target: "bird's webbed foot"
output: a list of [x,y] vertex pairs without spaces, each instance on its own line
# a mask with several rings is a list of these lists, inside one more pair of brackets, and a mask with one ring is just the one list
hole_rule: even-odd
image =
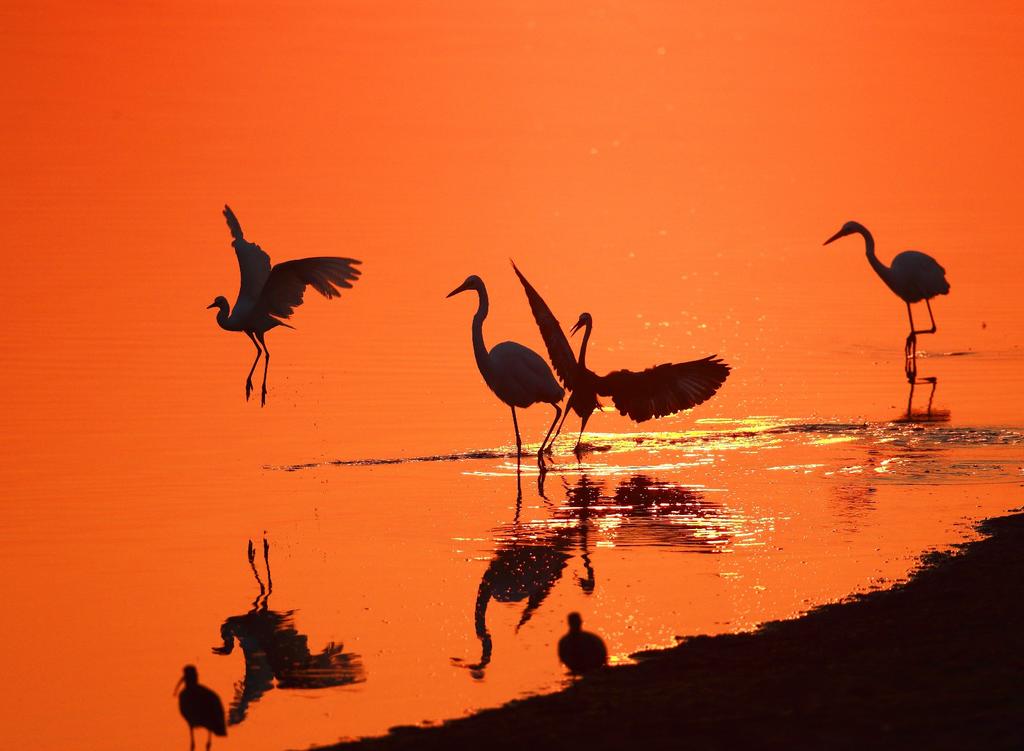
[[246,401],[250,400],[251,393],[253,389],[251,378],[246,380],[245,393]]

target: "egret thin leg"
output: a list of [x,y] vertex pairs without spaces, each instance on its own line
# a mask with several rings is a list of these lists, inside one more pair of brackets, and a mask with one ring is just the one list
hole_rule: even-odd
[[518,427],[515,409],[513,405],[511,409],[514,427],[515,431],[517,451],[517,457],[521,455],[521,439]]
[[574,448],[574,453],[579,454],[580,446],[585,429],[585,427],[592,413],[590,413],[582,418],[581,423],[581,427],[579,436],[577,442],[576,446]]
[[561,420],[555,433],[546,449],[547,453],[552,453],[552,446],[557,439],[567,418],[572,410],[574,404],[573,399],[573,395],[571,395],[567,403]]
[[905,362],[905,374],[909,382],[913,382],[916,378],[917,374],[917,369],[916,356],[913,358],[907,358]]
[[210,751],[212,739],[212,732],[208,730],[208,737],[206,745],[206,751]]
[[916,357],[916,335],[910,303],[906,303],[906,304],[910,326],[910,332],[907,338],[905,346],[905,355],[907,358]]
[[538,451],[538,460],[542,462],[542,456],[547,445],[548,439],[555,427],[555,426],[562,414],[562,409],[558,404],[554,405],[556,411],[555,416]]
[[931,324],[931,328],[928,330],[923,330],[915,333],[924,333],[931,334],[936,333],[937,327],[935,323],[933,314],[930,307],[930,300],[926,299],[926,306],[929,313]]
[[269,350],[265,342],[263,332],[258,332],[256,335],[263,347],[264,353],[264,361],[265,365],[263,379],[261,395],[261,406],[265,406],[267,390],[267,376],[269,364]]
[[246,384],[246,400],[248,401],[253,387],[251,379],[262,353],[260,346],[252,332],[247,332],[246,333],[255,346],[257,352],[256,357],[248,374]]
[[189,728],[190,738],[190,751],[194,751],[195,746],[194,739],[194,729],[190,724]]

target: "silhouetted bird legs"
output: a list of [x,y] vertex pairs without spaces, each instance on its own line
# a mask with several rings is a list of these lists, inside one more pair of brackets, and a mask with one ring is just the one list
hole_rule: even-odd
[[[195,747],[194,736],[194,730],[192,726],[189,727],[190,735],[190,751],[194,751]],[[212,734],[208,729],[208,736],[206,746],[206,751],[210,751],[212,739]]]
[[246,386],[246,399],[248,402],[253,387],[251,379],[262,353],[259,343],[251,332],[245,332],[256,347],[257,354],[247,377]]
[[269,543],[264,535],[263,542],[263,549],[265,565],[268,579],[267,592],[266,598],[268,599],[272,591],[272,576],[269,561]]
[[267,390],[267,376],[270,354],[264,339],[264,332],[256,332],[255,336],[257,337],[264,350],[264,361],[265,365],[263,378],[261,398],[261,406],[265,406]]
[[546,453],[551,454],[553,450],[552,448],[560,433],[566,419],[571,412],[574,404],[572,393],[565,407],[565,410],[554,436],[545,448]]
[[555,427],[555,426],[562,414],[562,408],[556,404],[555,406],[555,416],[539,449],[537,455],[538,461],[538,465],[543,468],[543,454],[548,444],[548,439]]
[[511,409],[514,427],[515,431],[517,451],[517,458],[521,456],[521,447],[522,449],[521,439],[518,427],[515,409],[513,405]]
[[580,446],[585,429],[585,427],[592,413],[589,413],[581,419],[581,427],[576,446],[574,448],[574,453],[579,459],[580,451]]
[[920,379],[910,379],[910,392],[908,397],[907,414],[908,419],[912,417],[912,405],[915,387],[919,383],[930,383],[931,386],[926,413],[927,417],[931,417],[932,405],[937,383],[937,378],[933,376]]
[[254,609],[260,607],[260,602],[266,591],[257,569],[254,564],[255,556],[255,549],[251,539],[248,542],[248,559],[249,563],[259,587],[259,593],[252,604]]
[[932,334],[936,333],[937,329],[930,306],[930,300],[925,300],[931,323],[931,328],[926,330],[915,330],[913,318],[910,303],[907,303],[908,316],[910,324],[911,331],[906,340],[905,352],[906,358],[916,357],[916,338],[917,334]]

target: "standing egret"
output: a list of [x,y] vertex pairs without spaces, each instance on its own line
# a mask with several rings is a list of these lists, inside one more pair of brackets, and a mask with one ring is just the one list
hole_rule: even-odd
[[233,237],[233,244],[239,263],[241,283],[234,307],[230,311],[226,297],[218,296],[208,308],[218,308],[216,321],[224,330],[244,332],[256,346],[257,354],[246,380],[245,393],[248,401],[252,390],[252,376],[262,354],[265,360],[261,399],[261,405],[265,405],[267,390],[266,386],[269,354],[264,338],[266,332],[277,326],[293,328],[282,320],[290,317],[296,307],[302,303],[305,286],[311,286],[326,298],[340,297],[339,287],[350,288],[361,272],[353,266],[359,260],[337,257],[315,257],[282,262],[271,267],[269,255],[257,245],[246,240],[239,223],[231,209],[226,204],[223,213]]
[[219,696],[212,690],[198,683],[197,669],[192,665],[185,665],[182,678],[178,681],[178,688],[184,682],[184,687],[178,695],[180,712],[189,725],[190,737],[190,751],[194,751],[194,727],[202,727],[208,730],[206,749],[210,749],[213,734],[226,737],[225,713]]
[[537,353],[518,343],[510,341],[499,343],[488,352],[483,339],[482,326],[489,309],[488,295],[483,280],[472,274],[458,287],[448,294],[448,298],[468,290],[475,290],[478,294],[478,308],[472,323],[472,339],[475,358],[480,372],[489,388],[506,404],[510,406],[516,438],[517,454],[521,455],[522,444],[516,417],[516,407],[525,408],[540,402],[548,403],[555,407],[556,414],[538,452],[538,461],[542,462],[544,448],[562,412],[559,404],[564,396],[564,391],[554,378],[549,367]]
[[571,335],[581,328],[585,329],[578,360],[558,322],[545,302],[513,263],[513,267],[523,286],[556,373],[571,393],[565,412],[567,417],[571,407],[581,418],[580,435],[574,451],[578,451],[587,422],[593,411],[599,407],[598,395],[609,396],[620,413],[638,422],[675,413],[699,405],[714,395],[727,378],[731,368],[714,355],[690,362],[661,364],[639,372],[619,369],[601,377],[586,366],[586,353],[593,323],[590,313],[583,313],[571,330]]
[[607,649],[602,639],[596,634],[582,630],[582,619],[579,613],[573,612],[568,615],[569,632],[558,641],[558,655],[561,662],[574,674],[581,674],[603,666],[607,663]]
[[[934,334],[937,329],[930,306],[930,299],[938,295],[947,295],[951,287],[945,278],[945,269],[929,255],[916,251],[910,250],[899,253],[888,268],[875,255],[873,236],[863,225],[854,221],[847,221],[838,232],[824,242],[824,246],[844,236],[856,233],[864,238],[868,262],[889,288],[906,303],[910,329],[905,345],[905,358],[910,361],[916,358],[916,334]],[[926,304],[931,322],[931,328],[926,330],[915,330],[910,304],[924,300]]]

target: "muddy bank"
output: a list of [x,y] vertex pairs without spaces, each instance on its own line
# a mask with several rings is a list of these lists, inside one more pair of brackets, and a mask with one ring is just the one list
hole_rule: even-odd
[[1024,513],[987,521],[979,527],[986,537],[946,553],[929,555],[908,583],[816,609],[800,619],[768,623],[755,633],[692,638],[672,649],[643,653],[640,664],[605,670],[560,693],[521,700],[434,728],[398,728],[386,737],[335,746],[331,749],[486,749],[763,748],[1024,748]]

